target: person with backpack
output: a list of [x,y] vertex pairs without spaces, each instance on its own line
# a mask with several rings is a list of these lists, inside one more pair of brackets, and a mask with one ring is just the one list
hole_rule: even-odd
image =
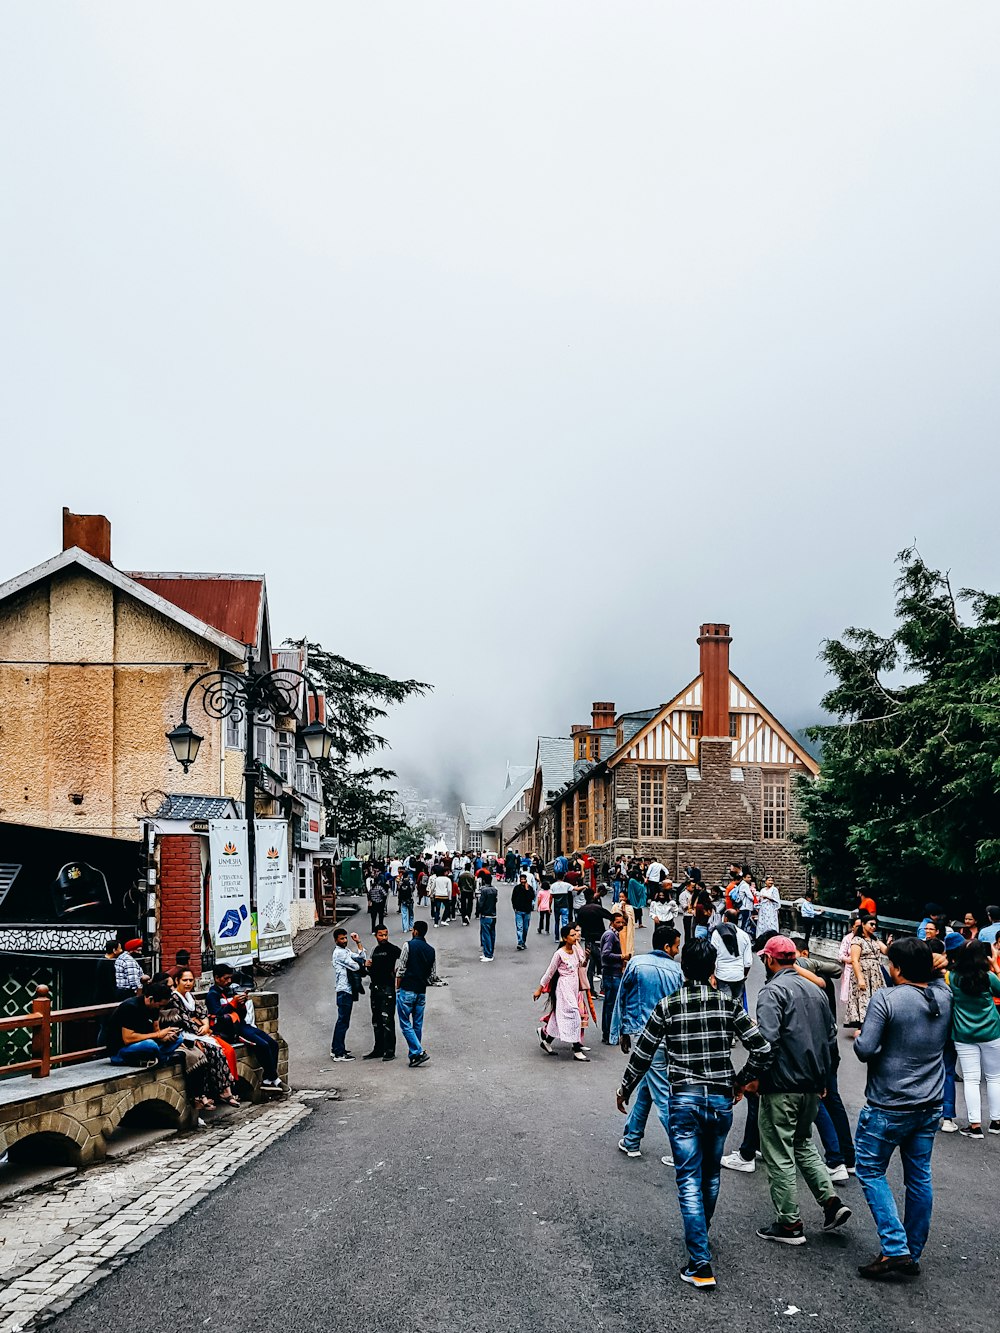
[[386,886],[382,877],[377,875],[370,882],[368,888],[368,910],[370,914],[373,934],[380,928],[384,926],[388,894]]

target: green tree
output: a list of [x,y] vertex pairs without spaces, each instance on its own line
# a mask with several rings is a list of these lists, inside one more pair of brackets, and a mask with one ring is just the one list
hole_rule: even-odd
[[436,834],[431,825],[426,822],[419,822],[415,824],[404,824],[392,837],[392,848],[397,855],[403,857],[419,854],[431,847],[436,841]]
[[802,807],[808,828],[801,845],[830,902],[849,902],[856,882],[869,885],[883,910],[906,916],[918,915],[927,900],[939,901],[954,913],[1000,897],[1000,598],[967,588],[954,595],[948,574],[929,568],[913,547],[898,555],[896,629],[888,636],[855,627],[823,645],[822,656],[836,682],[822,704],[838,721],[809,730],[822,747],[822,774],[816,783],[802,785]]
[[387,746],[387,740],[374,729],[388,715],[387,707],[427,693],[433,686],[415,679],[397,680],[323,649],[321,644],[302,639],[285,641],[287,646],[306,649],[309,673],[326,692],[327,724],[335,738],[330,758],[318,765],[323,787],[328,832],[339,836],[343,845],[352,846],[368,841],[377,844],[399,832],[406,825],[395,809],[396,791],[387,785],[397,776],[394,771],[376,765],[366,766],[365,761]]

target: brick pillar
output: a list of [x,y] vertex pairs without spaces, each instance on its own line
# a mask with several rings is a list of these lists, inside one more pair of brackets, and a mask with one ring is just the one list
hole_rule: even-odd
[[162,967],[169,970],[173,967],[176,951],[187,949],[191,956],[191,965],[196,975],[200,974],[203,931],[203,906],[201,840],[199,835],[163,835],[159,840],[160,933]]
[[702,625],[698,639],[702,680],[702,714],[701,735],[708,738],[729,736],[729,647],[731,640],[728,624],[713,623]]

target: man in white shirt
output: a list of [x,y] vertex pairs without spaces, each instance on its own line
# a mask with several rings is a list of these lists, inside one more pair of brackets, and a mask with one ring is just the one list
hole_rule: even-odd
[[729,909],[724,915],[724,922],[711,933],[710,940],[716,952],[717,958],[715,972],[718,989],[727,991],[736,1000],[742,1001],[746,982],[753,960],[752,943],[749,935],[737,925],[738,913]]
[[666,867],[656,859],[647,866],[646,875],[647,898],[651,898],[652,894],[668,879],[668,873]]
[[433,924],[436,929],[441,924],[447,927],[451,913],[452,891],[452,879],[444,873],[431,875],[428,885],[428,891],[432,901],[432,912]]

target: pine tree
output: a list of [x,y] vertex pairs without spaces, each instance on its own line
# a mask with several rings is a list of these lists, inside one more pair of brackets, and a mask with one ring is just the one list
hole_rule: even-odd
[[855,883],[867,884],[883,910],[906,916],[921,915],[925,901],[938,901],[955,913],[1000,899],[1000,598],[967,588],[954,595],[948,574],[929,568],[913,547],[899,554],[895,631],[885,638],[872,630],[853,628],[823,646],[822,656],[836,682],[822,703],[838,721],[809,730],[823,748],[820,780],[802,787],[803,811],[808,825],[802,847],[829,901],[852,902]]
[[368,841],[375,843],[390,837],[406,825],[395,810],[396,792],[390,785],[397,773],[381,766],[364,767],[364,761],[387,746],[387,740],[373,728],[388,715],[386,705],[398,704],[426,693],[434,687],[415,679],[396,680],[324,649],[320,644],[304,640],[286,640],[286,646],[306,649],[309,673],[326,692],[326,720],[335,740],[330,758],[318,764],[324,795],[328,831],[339,836],[344,847]]

